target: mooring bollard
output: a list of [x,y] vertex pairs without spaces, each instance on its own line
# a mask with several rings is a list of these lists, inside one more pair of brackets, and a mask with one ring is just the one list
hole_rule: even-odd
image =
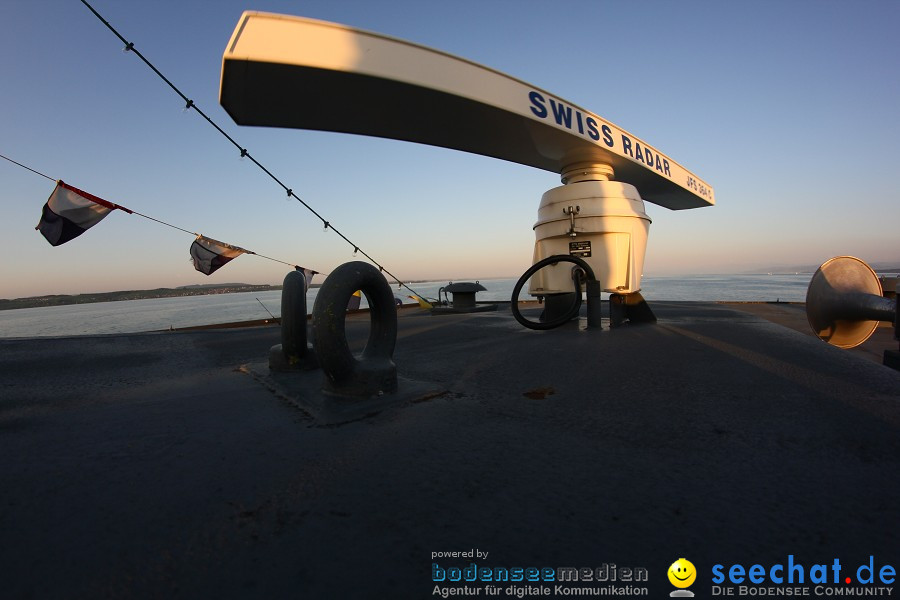
[[[396,367],[392,359],[397,333],[397,317],[393,294],[388,283],[378,269],[367,263],[355,261],[344,264],[333,270],[320,288],[314,304],[312,319],[315,353],[325,376],[324,391],[343,396],[366,397],[397,391]],[[370,309],[370,329],[367,344],[358,360],[350,350],[346,339],[345,328],[346,307],[351,296],[360,289],[367,298]]]
[[277,371],[296,371],[316,369],[318,365],[314,349],[307,341],[307,326],[306,281],[305,276],[297,270],[287,273],[283,283],[281,306],[281,333],[282,343],[271,347],[269,359],[269,369]]

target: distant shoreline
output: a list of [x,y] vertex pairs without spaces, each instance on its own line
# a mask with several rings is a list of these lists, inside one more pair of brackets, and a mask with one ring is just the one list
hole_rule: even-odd
[[[17,309],[56,306],[148,299],[251,292],[278,291],[282,289],[281,285],[233,283],[188,285],[175,288],[159,288],[144,290],[130,290],[106,292],[96,292],[68,295],[64,294],[27,297],[12,299],[0,299],[0,311]],[[810,269],[806,265],[795,270],[782,267],[775,267],[770,271],[748,271],[738,275],[811,275],[816,269]],[[900,263],[872,263],[872,268],[880,275],[900,273]],[[649,281],[655,277],[664,278],[678,277],[678,275],[645,273],[644,277]],[[427,280],[413,280],[404,283],[411,284],[440,281],[445,279],[431,279]],[[513,277],[487,277],[480,280],[487,281],[495,279],[517,279]],[[322,283],[312,283],[309,288],[320,288]],[[689,276],[703,276],[707,274],[693,274]],[[454,281],[450,277],[447,281]],[[717,275],[712,273],[707,276]]]
[[[129,290],[106,292],[95,292],[69,295],[65,294],[36,296],[11,299],[0,299],[0,311],[17,309],[121,301],[163,298],[250,292],[279,291],[284,286],[280,285],[233,283],[220,284],[190,285],[174,288],[159,288],[144,290]],[[309,288],[320,288],[322,283],[311,283]],[[427,280],[406,282],[412,284]]]
[[[282,285],[234,283],[224,283],[222,284],[210,284],[188,285],[175,288],[159,288],[144,290],[129,290],[106,292],[94,292],[70,295],[66,294],[33,296],[13,299],[0,299],[0,311],[16,309],[120,301],[219,294],[249,292],[278,291],[282,289]],[[439,280],[413,280],[404,282],[408,284],[413,284]],[[322,283],[313,283],[308,286],[312,289],[321,287]]]
[[[159,288],[147,290],[133,290],[91,293],[71,295],[47,295],[14,299],[0,299],[0,310],[10,310],[14,309],[121,301],[160,298],[193,296],[247,292],[278,291],[282,289],[282,285],[257,285],[236,283],[238,284],[229,284],[190,286],[175,288]],[[318,287],[317,283],[310,287]]]

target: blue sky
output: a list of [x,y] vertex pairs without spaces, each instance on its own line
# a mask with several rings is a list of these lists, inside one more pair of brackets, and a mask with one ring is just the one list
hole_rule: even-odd
[[[896,181],[900,133],[900,1],[677,2],[346,1],[94,0],[92,5],[196,103],[294,191],[392,272],[404,279],[452,279],[518,275],[530,265],[538,203],[543,192],[560,184],[555,174],[479,156],[402,142],[333,133],[237,127],[217,104],[222,52],[243,10],[264,10],[334,21],[431,46],[498,69],[584,107],[659,148],[715,186],[716,207],[675,212],[647,203],[651,226],[644,274],[735,272],[774,265],[818,264],[833,256],[850,253],[871,262],[900,261],[900,188]],[[193,231],[324,273],[353,257],[349,247],[247,161],[156,77],[77,0],[0,0],[5,35],[0,36],[0,153],[101,197]],[[53,249],[33,228],[53,183],[0,160],[0,196],[6,217],[0,222],[0,297],[229,282],[279,283],[286,266],[244,255],[209,277],[194,271],[188,257],[191,236],[134,216],[114,213],[77,240]]]

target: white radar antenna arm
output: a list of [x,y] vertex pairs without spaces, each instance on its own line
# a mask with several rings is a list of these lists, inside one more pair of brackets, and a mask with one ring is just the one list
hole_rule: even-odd
[[715,205],[713,187],[656,148],[593,113],[513,77],[456,56],[402,40],[333,23],[268,13],[244,12],[224,53],[220,89],[220,103],[237,124],[344,132],[422,143],[498,158],[562,174],[563,183],[615,179],[638,187],[645,200],[673,210]]

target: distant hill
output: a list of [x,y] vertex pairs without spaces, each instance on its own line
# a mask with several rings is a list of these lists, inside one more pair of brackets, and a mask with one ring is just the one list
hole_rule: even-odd
[[5,310],[46,306],[53,306],[142,299],[191,296],[229,293],[280,290],[282,286],[244,284],[240,283],[227,283],[225,284],[215,284],[184,286],[177,288],[160,288],[149,290],[135,290],[79,294],[75,295],[51,295],[12,299],[0,299],[0,310]]
[[194,284],[190,285],[180,286],[173,289],[194,289],[217,288],[224,288],[245,287],[252,284],[238,283],[214,283],[212,284]]
[[[774,273],[772,274],[815,273],[822,263],[813,265],[812,264],[800,265],[774,265],[766,267],[760,267],[744,272],[750,274]],[[871,268],[878,273],[900,273],[900,260],[896,261],[879,261],[868,263]]]

